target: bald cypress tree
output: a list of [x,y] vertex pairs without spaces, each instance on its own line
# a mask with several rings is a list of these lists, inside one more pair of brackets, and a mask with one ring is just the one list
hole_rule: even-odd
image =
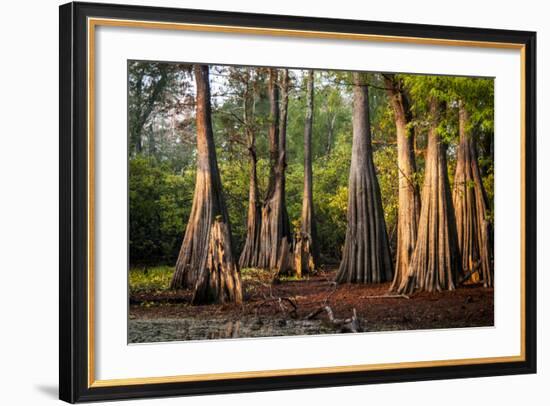
[[244,78],[243,113],[243,122],[249,158],[249,185],[248,202],[247,223],[246,240],[239,261],[240,268],[257,267],[259,263],[260,247],[261,217],[261,202],[259,196],[257,172],[257,162],[258,160],[256,146],[256,129],[253,124],[255,108],[255,94],[252,82],[251,73],[247,71]]
[[194,288],[193,303],[197,304],[219,302],[242,302],[242,293],[240,275],[236,260],[233,255],[233,246],[228,214],[223,194],[217,161],[212,127],[209,76],[209,69],[207,65],[193,65],[197,91],[196,98],[197,158],[197,170],[193,202],[191,212],[171,283],[171,288]]
[[414,132],[411,125],[412,117],[409,99],[401,79],[391,74],[385,74],[384,79],[396,127],[398,179],[398,212],[396,261],[393,281],[390,290],[397,290],[407,272],[416,243],[418,222],[420,211],[420,196],[415,177],[416,173],[416,165],[414,151]]
[[262,209],[260,240],[260,252],[258,266],[267,269],[275,269],[279,272],[286,272],[292,269],[291,253],[292,245],[292,235],[286,206],[285,193],[286,147],[286,132],[288,101],[289,78],[287,69],[283,70],[280,75],[277,69],[271,68],[269,76],[270,123],[268,134],[270,153],[270,175],[267,193]]
[[406,276],[402,280],[397,292],[404,294],[409,294],[419,290],[431,291],[454,290],[456,285],[457,277],[457,271],[460,265],[455,218],[447,170],[446,144],[439,135],[438,126],[443,107],[441,101],[434,96],[429,96],[428,109],[428,118],[429,124],[425,171],[425,178],[421,197],[422,203],[418,225],[417,241],[410,262]]
[[490,224],[487,218],[488,210],[488,200],[482,179],[477,157],[477,151],[475,139],[472,133],[472,125],[468,108],[463,100],[458,102],[459,118],[459,142],[457,154],[457,165],[454,179],[453,198],[456,216],[458,244],[461,255],[462,263],[461,269],[463,278],[476,282],[482,281],[485,287],[493,287],[492,246],[490,239]]
[[351,164],[349,178],[347,221],[348,221],[342,259],[336,278],[337,283],[377,283],[392,280],[392,263],[379,186],[374,165],[369,115],[368,87],[364,75],[356,72],[353,75],[353,135]]
[[319,264],[319,251],[313,203],[313,189],[312,156],[313,111],[314,105],[314,73],[312,69],[307,72],[306,95],[306,112],[304,134],[304,186],[302,204],[300,231],[296,239],[295,260],[295,269],[298,276],[305,272],[312,273]]

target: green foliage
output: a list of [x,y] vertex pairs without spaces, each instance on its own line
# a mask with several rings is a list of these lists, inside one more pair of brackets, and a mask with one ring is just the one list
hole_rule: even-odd
[[130,253],[131,263],[146,263],[150,264],[165,263],[171,263],[177,255],[187,220],[190,214],[195,178],[195,171],[191,169],[185,171],[181,174],[174,174],[167,164],[160,164],[153,158],[140,155],[130,160],[129,194],[130,246]]
[[129,269],[129,288],[131,293],[134,293],[146,291],[159,291],[168,289],[174,270],[174,268],[169,266],[159,266],[155,267],[137,267]]
[[[312,155],[314,159],[329,154],[336,142],[337,134],[351,129],[351,104],[347,87],[338,81],[338,72],[315,72],[314,79],[314,103],[313,126]],[[287,145],[288,154],[294,162],[303,162],[303,135],[304,131],[306,103],[305,81],[299,82],[297,77],[295,85],[296,89],[290,94],[287,130],[288,134]]]
[[[185,110],[189,109],[188,103],[190,96],[190,65],[183,64],[142,61],[128,61],[128,118],[129,140],[129,154],[133,155],[144,152],[159,159],[173,159],[180,151],[184,139],[188,137],[193,139],[194,129],[194,123],[185,118]],[[176,124],[175,118],[180,118]]]
[[419,75],[400,75],[413,101],[412,107],[417,118],[416,125],[427,125],[432,118],[428,113],[430,100],[435,99],[443,107],[447,107],[441,113],[438,129],[439,134],[446,143],[455,142],[458,134],[458,103],[463,102],[470,113],[469,130],[478,127],[483,131],[493,133],[494,118],[494,79],[487,78],[454,77]]
[[346,216],[347,210],[349,169],[351,162],[351,133],[342,133],[338,135],[336,144],[331,155],[314,161],[313,166],[313,195],[314,207],[317,223],[317,229],[320,246],[320,251],[326,258],[339,259],[341,255],[341,248],[344,242],[347,222]]

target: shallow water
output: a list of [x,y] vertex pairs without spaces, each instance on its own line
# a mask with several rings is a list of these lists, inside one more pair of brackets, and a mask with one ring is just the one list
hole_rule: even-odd
[[337,332],[331,327],[318,320],[268,319],[262,319],[254,317],[234,321],[222,318],[208,319],[185,318],[139,319],[129,319],[128,343],[135,343],[214,339],[252,337],[264,337],[324,334]]

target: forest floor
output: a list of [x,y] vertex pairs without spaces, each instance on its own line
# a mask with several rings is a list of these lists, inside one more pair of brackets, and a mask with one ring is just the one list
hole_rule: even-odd
[[[364,332],[493,326],[493,290],[473,285],[463,286],[452,292],[428,293],[419,293],[412,296],[388,296],[389,283],[373,285],[337,285],[333,283],[336,270],[330,269],[302,279],[284,278],[278,283],[272,284],[270,275],[265,271],[250,269],[243,270],[242,275],[245,300],[242,305],[227,304],[223,305],[191,306],[190,302],[192,294],[190,290],[168,290],[166,286],[172,271],[166,266],[150,273],[139,270],[130,271],[129,324],[128,339],[130,343],[188,340],[322,334],[348,332],[353,323],[352,330]],[[353,321],[354,308],[357,316]]]

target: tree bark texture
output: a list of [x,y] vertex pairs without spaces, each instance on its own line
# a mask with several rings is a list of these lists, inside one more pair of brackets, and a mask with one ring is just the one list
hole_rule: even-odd
[[[260,243],[259,267],[267,269],[277,269],[279,273],[291,271],[292,267],[292,236],[286,206],[285,195],[286,145],[286,128],[288,97],[288,70],[284,69],[281,80],[280,79],[281,99],[279,103],[276,81],[277,75],[277,70],[271,70],[270,81],[271,122],[269,130],[270,153],[272,166],[270,180],[265,201],[262,208]],[[275,161],[275,151],[278,156]]]
[[[197,148],[197,174],[193,202],[191,212],[171,283],[171,288],[184,288],[191,287],[195,289],[193,302],[200,303],[215,301],[239,300],[242,296],[239,271],[232,254],[232,239],[227,209],[224,199],[215,150],[212,127],[209,80],[209,70],[207,65],[194,65],[194,71],[197,89],[196,108]],[[218,282],[214,283],[217,274]],[[234,291],[229,294],[228,289]],[[233,282],[229,282],[230,277]]]
[[379,186],[374,166],[369,117],[368,88],[363,82],[361,74],[353,73],[353,129],[352,152],[349,182],[347,221],[348,221],[342,259],[336,279],[337,283],[378,283],[391,280],[392,276],[392,263]]
[[463,102],[459,102],[459,135],[460,139],[457,154],[457,165],[455,175],[453,193],[453,201],[455,209],[459,250],[461,254],[462,264],[461,268],[463,278],[471,274],[469,280],[475,283],[482,281],[485,287],[493,286],[492,257],[492,248],[489,240],[490,232],[490,224],[487,219],[488,201],[482,181],[480,169],[478,164],[476,146],[470,130],[469,113]]
[[428,143],[426,159],[425,177],[422,194],[422,204],[418,226],[417,241],[406,276],[402,280],[398,290],[399,294],[410,294],[417,290],[430,291],[454,290],[460,262],[457,240],[456,226],[447,171],[446,147],[438,134],[438,127],[441,104],[435,100],[430,100],[430,126],[428,134]]
[[408,98],[399,79],[392,75],[385,75],[384,78],[391,107],[393,111],[396,128],[398,163],[398,179],[399,183],[398,196],[397,252],[394,276],[390,290],[397,290],[406,274],[416,243],[418,222],[421,204],[419,191],[415,180],[416,166],[414,151],[414,132],[409,125],[412,119]]
[[242,292],[240,275],[236,259],[233,257],[231,243],[231,235],[227,223],[223,222],[222,217],[218,215],[211,227],[205,266],[199,274],[195,287],[192,302],[194,304],[226,303],[227,302],[242,303]]
[[269,146],[269,155],[270,163],[269,167],[270,171],[269,175],[268,186],[266,194],[266,200],[273,194],[275,186],[276,173],[279,157],[279,141],[280,105],[279,107],[280,100],[278,78],[278,69],[271,68],[269,72],[268,91],[270,107],[269,118],[268,138]]
[[302,273],[310,273],[314,271],[319,262],[319,253],[313,204],[313,193],[312,184],[313,180],[311,152],[312,148],[313,112],[314,100],[314,74],[313,70],[308,70],[306,112],[304,134],[304,186],[301,219],[301,227],[296,239],[295,246],[295,270],[298,277],[301,277]]
[[241,269],[253,267],[257,267],[259,262],[261,222],[261,203],[259,199],[259,195],[257,179],[257,158],[255,140],[255,129],[252,123],[253,119],[255,101],[255,97],[254,93],[250,87],[250,80],[246,85],[244,100],[244,115],[243,119],[246,133],[247,145],[250,163],[249,188],[249,200],[247,218],[247,231],[246,240],[240,257],[239,264]]

